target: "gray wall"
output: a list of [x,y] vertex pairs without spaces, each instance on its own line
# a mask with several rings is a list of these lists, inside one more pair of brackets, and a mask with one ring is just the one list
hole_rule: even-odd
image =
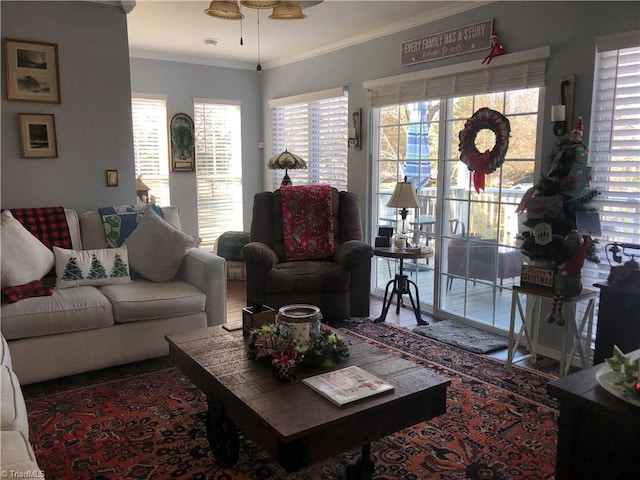
[[[249,230],[254,193],[262,190],[262,171],[264,167],[258,144],[261,139],[261,123],[262,101],[260,86],[260,74],[253,70],[244,70],[133,58],[131,58],[131,90],[135,93],[167,95],[167,121],[176,113],[187,113],[193,118],[193,98],[205,98],[218,100],[222,102],[230,100],[241,103],[242,141],[243,203],[243,209],[238,208],[237,215],[243,215],[245,230]],[[183,228],[187,231],[197,232],[197,186],[195,173],[170,173],[171,203],[180,207]]]
[[[551,56],[547,64],[547,89],[543,114],[548,117],[552,104],[559,103],[561,76],[576,74],[574,115],[583,117],[588,138],[594,68],[595,36],[640,29],[640,2],[519,2],[509,1],[492,3],[455,16],[297,63],[263,71],[262,86],[265,100],[345,85],[349,87],[350,112],[362,106],[365,119],[367,118],[367,93],[362,86],[363,81],[476,60],[480,65],[487,51],[463,55],[402,68],[400,64],[401,42],[487,19],[494,19],[494,25],[505,48],[505,53],[512,53],[550,45]],[[364,205],[370,194],[371,162],[364,150],[349,153],[349,190],[356,192]],[[553,135],[551,124],[545,124],[542,139],[541,152],[545,160],[558,138]],[[271,134],[270,111],[266,106],[263,112],[265,152],[271,151]],[[366,120],[363,125],[365,142],[369,141]]]
[[[311,59],[257,73],[252,70],[238,70],[132,58],[129,64],[125,13],[120,8],[91,2],[12,2],[2,1],[2,37],[51,42],[59,45],[62,105],[55,105],[7,101],[3,75],[2,126],[2,207],[60,205],[83,211],[101,206],[128,203],[135,201],[135,186],[130,107],[131,91],[168,95],[168,115],[181,111],[192,113],[192,97],[240,100],[242,107],[244,199],[243,215],[245,228],[250,224],[252,198],[256,192],[271,188],[269,171],[264,166],[271,150],[271,119],[266,100],[343,85],[350,89],[350,110],[366,106],[366,93],[362,81],[484,58],[485,51],[402,68],[400,64],[400,46],[403,41],[492,17],[507,53],[549,45],[551,49],[548,68],[544,114],[548,115],[551,105],[558,102],[560,76],[573,73],[577,76],[575,115],[583,115],[588,130],[589,122],[596,36],[640,29],[640,2],[497,2],[452,17]],[[20,158],[17,112],[55,113],[60,158],[38,160]],[[197,207],[194,175],[189,173],[172,174],[172,201],[182,209],[185,230],[194,233],[197,225]],[[370,191],[370,161],[365,147],[362,151],[349,151],[349,188],[361,197],[364,211]],[[556,140],[549,124],[543,130],[541,152],[545,159]],[[120,187],[109,188],[105,186],[104,169],[117,168],[120,173]],[[364,121],[364,138],[367,142],[370,134]],[[263,151],[256,146],[260,140],[266,143]]]
[[[1,208],[60,205],[81,211],[103,206],[136,202],[131,124],[130,83],[126,17],[122,8],[89,2],[15,2],[1,1],[1,26],[3,38],[56,43],[58,47],[61,99],[61,105],[6,100],[6,88],[4,72],[2,76],[1,175]],[[58,147],[58,159],[22,159],[18,126],[18,113],[54,113]],[[106,187],[105,169],[117,169],[119,173],[119,187]]]

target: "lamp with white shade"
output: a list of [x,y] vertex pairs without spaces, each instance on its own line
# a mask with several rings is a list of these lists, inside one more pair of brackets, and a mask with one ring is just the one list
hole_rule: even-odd
[[406,218],[409,212],[408,208],[419,208],[419,201],[412,183],[408,181],[406,175],[403,181],[397,183],[391,198],[387,204],[388,207],[395,208],[399,208],[402,221],[402,232],[405,233],[405,224]]

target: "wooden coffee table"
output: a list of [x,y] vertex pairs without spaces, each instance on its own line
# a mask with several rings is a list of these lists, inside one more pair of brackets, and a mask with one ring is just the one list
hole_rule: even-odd
[[446,390],[451,382],[427,369],[361,341],[352,335],[340,333],[350,344],[350,357],[333,369],[356,365],[394,385],[396,389],[340,408],[302,383],[300,379],[329,370],[312,369],[304,371],[293,383],[280,383],[272,375],[269,367],[247,359],[247,347],[241,331],[228,331],[219,326],[166,335],[172,361],[208,398],[207,435],[216,460],[223,465],[230,466],[238,460],[239,444],[236,426],[258,444],[287,471],[291,472],[337,455],[355,447],[362,447],[362,457],[356,465],[348,467],[348,477],[355,479],[371,479],[374,465],[370,457],[371,442],[402,429],[443,414],[446,407]]

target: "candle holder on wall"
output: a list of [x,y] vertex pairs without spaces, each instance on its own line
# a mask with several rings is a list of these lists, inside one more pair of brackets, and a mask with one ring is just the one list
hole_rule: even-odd
[[349,129],[349,133],[348,144],[349,148],[355,150],[361,150],[361,140],[362,112],[361,108],[353,112],[352,116],[353,126]]
[[571,124],[573,109],[573,100],[574,92],[575,76],[571,75],[572,76],[563,76],[561,81],[560,90],[561,104],[551,106],[551,122],[553,125],[553,131],[555,136],[561,136],[567,133],[567,125]]

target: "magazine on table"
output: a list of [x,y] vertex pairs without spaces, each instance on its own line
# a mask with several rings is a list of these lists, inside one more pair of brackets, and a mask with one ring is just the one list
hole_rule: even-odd
[[325,373],[303,379],[303,383],[322,395],[337,405],[341,406],[359,400],[385,392],[394,391],[394,386],[356,366],[350,366],[338,370]]

